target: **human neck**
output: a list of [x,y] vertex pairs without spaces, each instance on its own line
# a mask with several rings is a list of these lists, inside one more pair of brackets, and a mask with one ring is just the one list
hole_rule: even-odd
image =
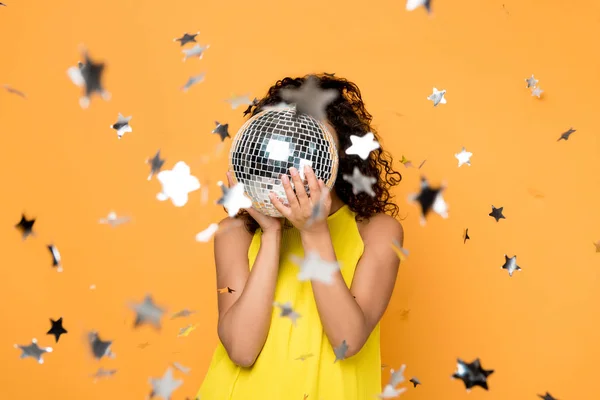
[[337,195],[334,190],[331,190],[331,194],[332,202],[329,215],[331,215],[337,211],[346,204],[342,202]]

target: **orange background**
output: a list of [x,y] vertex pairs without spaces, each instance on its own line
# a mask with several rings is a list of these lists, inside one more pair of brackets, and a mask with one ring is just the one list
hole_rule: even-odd
[[[192,369],[183,386],[174,393],[173,400],[195,396],[217,341],[215,277],[211,243],[196,243],[194,235],[226,214],[213,202],[221,195],[215,181],[224,178],[230,139],[221,155],[214,153],[220,137],[212,133],[215,120],[229,123],[232,136],[243,123],[241,107],[234,111],[224,100],[235,93],[260,97],[278,77],[325,71],[352,79],[360,86],[374,122],[404,179],[396,193],[404,223],[409,259],[402,265],[393,299],[382,323],[382,360],[391,367],[407,364],[406,377],[417,376],[423,384],[401,396],[414,399],[466,399],[463,383],[451,380],[458,356],[468,361],[480,356],[484,368],[497,370],[489,378],[490,392],[474,388],[470,400],[533,399],[547,391],[559,399],[598,399],[599,256],[591,243],[600,239],[599,148],[597,115],[600,61],[592,41],[600,35],[600,4],[590,0],[567,3],[530,0],[503,4],[499,1],[433,1],[434,14],[429,18],[422,8],[407,13],[404,1],[352,2],[344,1],[264,2],[182,1],[175,2],[119,1],[87,2],[72,0],[42,2],[7,0],[8,7],[0,8],[0,82],[26,92],[28,100],[0,91],[0,138],[2,198],[0,217],[1,268],[0,395],[7,399],[75,399],[142,398],[150,392],[149,377],[160,377],[174,360]],[[209,190],[210,201],[203,206],[197,190],[183,209],[155,199],[161,184],[146,180],[150,167],[144,162],[160,148],[168,170],[182,159]],[[82,91],[70,82],[65,71],[80,60],[78,45],[85,44],[94,60],[106,62],[105,85],[113,98],[108,102],[93,97],[90,109],[82,110],[77,102]],[[433,214],[425,228],[418,224],[418,208],[406,200],[418,187],[421,172],[435,185],[446,180],[450,217],[446,221]],[[185,307],[199,311],[189,318],[172,320],[166,315],[160,333],[149,327],[132,330],[134,314],[127,306],[130,301],[140,301],[148,292],[172,314]],[[92,360],[84,336],[93,328],[113,344],[115,359]],[[171,39],[199,30],[198,43],[211,45],[203,59],[183,59],[180,46]],[[31,359],[21,360],[13,344],[28,344],[33,336],[54,350],[41,366]],[[21,212],[37,218],[34,236],[23,242],[16,228]],[[119,140],[111,128],[119,112],[131,116],[132,131]],[[97,223],[111,210],[133,217],[132,222],[115,228]],[[48,319],[62,316],[68,333],[55,345]],[[56,273],[45,245],[54,242],[63,256],[64,273]],[[434,108],[426,98],[434,87],[447,90],[447,104]],[[542,99],[532,97],[523,80],[534,73],[544,91]],[[501,268],[506,252],[523,268],[511,278]],[[472,166],[458,167],[454,155],[464,146],[473,153]],[[206,79],[186,93],[179,90],[189,76],[205,71]],[[91,376],[99,367],[119,369],[115,376],[93,383]],[[503,206],[506,219],[497,223],[488,216],[492,205]],[[427,159],[421,171],[399,164],[402,154],[417,164]],[[199,325],[188,337],[177,337],[178,330],[190,323]],[[568,142],[556,140],[570,126],[577,130]],[[463,245],[462,232],[468,226],[471,240]]]

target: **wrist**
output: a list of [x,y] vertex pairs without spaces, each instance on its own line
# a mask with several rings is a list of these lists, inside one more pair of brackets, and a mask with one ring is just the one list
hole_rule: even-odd
[[327,223],[318,227],[313,227],[314,229],[303,231],[300,232],[302,242],[304,246],[314,247],[314,245],[320,243],[325,240],[329,237],[329,229]]

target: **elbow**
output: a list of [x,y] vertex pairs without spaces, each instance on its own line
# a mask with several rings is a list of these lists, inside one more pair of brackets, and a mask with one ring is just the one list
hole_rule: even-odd
[[348,345],[344,358],[345,359],[352,357],[359,353],[364,346],[368,338],[364,334],[360,333],[353,332],[343,336],[343,339],[339,338],[336,340],[331,341],[333,348],[339,348],[342,344],[345,340],[347,347]]
[[246,368],[250,368],[255,362],[258,356],[258,353],[245,344],[239,343],[235,343],[238,341],[234,338],[229,338],[219,326],[218,335],[220,340],[227,353],[230,360],[239,367]]

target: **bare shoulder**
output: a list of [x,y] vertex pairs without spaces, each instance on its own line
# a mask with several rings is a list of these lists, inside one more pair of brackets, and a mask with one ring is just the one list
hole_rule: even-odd
[[225,217],[218,224],[218,229],[215,235],[215,241],[239,241],[240,239],[247,240],[247,241],[251,240],[253,235],[247,230],[245,226],[244,221],[239,218],[235,218]]
[[402,224],[398,220],[388,214],[382,213],[377,213],[369,218],[361,221],[357,221],[359,232],[365,244],[381,242],[388,242],[391,240],[395,240],[402,246],[404,235]]

